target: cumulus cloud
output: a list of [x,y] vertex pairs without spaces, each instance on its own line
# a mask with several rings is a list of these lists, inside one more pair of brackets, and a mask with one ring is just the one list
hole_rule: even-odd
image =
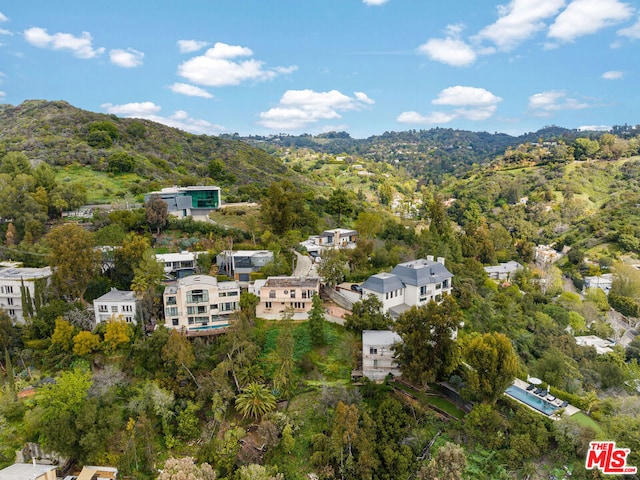
[[170,87],[173,92],[185,95],[206,98],[213,98],[213,95],[207,91],[199,87],[192,85],[184,83],[175,83]]
[[448,25],[446,29],[446,38],[433,38],[418,47],[418,52],[426,55],[433,60],[453,66],[461,67],[470,65],[475,62],[477,55],[473,48],[466,43],[460,38],[460,34],[463,29],[462,24],[456,24],[452,25]]
[[388,0],[363,0],[363,3],[370,5],[376,6],[381,5],[385,3],[387,3]]
[[190,117],[186,111],[181,110],[175,111],[172,115],[166,116],[157,115],[162,108],[151,101],[145,102],[136,102],[119,105],[114,105],[110,103],[100,105],[107,113],[119,115],[126,117],[143,118],[196,134],[207,134],[212,135],[221,133],[226,129],[222,126],[213,124],[205,120]]
[[424,115],[414,111],[409,111],[401,113],[397,118],[398,123],[427,124],[438,124],[447,123],[459,118],[475,121],[485,120],[491,117],[497,109],[497,104],[503,100],[487,90],[482,88],[462,86],[454,86],[442,90],[436,98],[431,101],[432,104],[437,105],[455,107],[452,112],[434,112]]
[[609,80],[613,80],[622,79],[623,77],[623,72],[619,71],[606,71],[608,72],[604,72],[601,76],[601,78]]
[[55,50],[68,50],[72,52],[74,56],[84,59],[89,59],[94,58],[102,54],[106,50],[103,48],[94,48],[92,44],[92,36],[87,32],[82,32],[81,36],[77,37],[67,33],[61,33],[49,34],[46,29],[38,27],[32,27],[23,32],[25,40],[32,45],[41,48],[49,48]]
[[629,4],[623,3],[618,0],[573,0],[569,5],[555,20],[549,29],[548,36],[553,39],[563,42],[570,42],[579,37],[597,32],[602,29],[619,23],[629,19],[633,14],[633,9]]
[[6,95],[7,94],[3,91],[0,91],[0,98],[4,98]]
[[640,19],[639,17],[635,24],[629,27],[621,29],[617,33],[621,36],[634,40],[640,39]]
[[554,112],[565,110],[578,110],[591,107],[588,103],[580,101],[574,98],[567,97],[566,92],[553,90],[535,94],[529,97],[529,107],[535,116],[549,116]]
[[236,57],[249,57],[253,56],[252,50],[246,47],[230,45],[218,42],[213,47],[208,49],[203,55],[194,57],[182,63],[178,68],[178,74],[194,84],[215,87],[237,85],[245,81],[264,81],[272,78],[282,73],[291,71],[297,67],[278,67],[271,69],[264,69],[264,62],[253,59],[240,60]]
[[352,98],[336,90],[325,92],[316,92],[312,90],[306,89],[304,90],[290,90],[284,93],[277,106],[259,114],[260,118],[258,123],[270,129],[283,130],[298,130],[323,120],[342,118],[340,112],[359,110],[376,103],[363,92],[355,92]]
[[482,29],[473,39],[481,41],[486,39],[494,43],[499,49],[507,51],[511,50],[536,33],[546,27],[543,20],[556,15],[565,4],[565,0],[513,0],[507,5],[498,5],[498,21]]
[[183,53],[190,53],[198,51],[210,44],[206,41],[190,40],[178,40],[177,44],[180,52]]
[[6,17],[1,11],[0,13],[0,23],[8,21],[8,17]]
[[112,49],[109,53],[111,63],[124,68],[134,68],[142,65],[143,61],[144,53],[131,48],[126,49],[128,50],[116,49]]

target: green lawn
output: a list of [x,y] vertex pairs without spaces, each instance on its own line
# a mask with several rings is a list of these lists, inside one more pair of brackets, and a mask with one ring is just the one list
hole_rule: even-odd
[[584,413],[581,411],[569,417],[574,420],[583,426],[592,428],[598,435],[602,435],[604,432],[600,425],[592,418]]
[[393,382],[393,386],[398,388],[416,397],[421,402],[427,405],[431,405],[439,409],[444,411],[455,418],[460,419],[464,418],[465,412],[460,409],[448,400],[442,397],[430,395],[420,391],[418,391],[400,383]]

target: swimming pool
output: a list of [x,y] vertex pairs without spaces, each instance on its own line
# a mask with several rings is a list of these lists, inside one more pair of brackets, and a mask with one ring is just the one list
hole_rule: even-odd
[[543,399],[538,396],[520,388],[514,385],[512,385],[506,389],[505,393],[510,396],[543,413],[549,416],[553,414],[559,407]]

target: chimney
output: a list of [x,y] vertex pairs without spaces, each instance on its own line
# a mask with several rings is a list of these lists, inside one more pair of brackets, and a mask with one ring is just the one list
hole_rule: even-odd
[[445,258],[443,257],[437,257],[437,262],[443,265],[445,264]]
[[434,256],[432,255],[427,255],[427,261],[431,261],[430,262],[434,261]]

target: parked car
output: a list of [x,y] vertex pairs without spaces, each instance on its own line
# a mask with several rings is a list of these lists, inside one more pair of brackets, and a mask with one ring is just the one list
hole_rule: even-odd
[[350,290],[360,293],[362,293],[362,287],[358,284],[352,284],[350,288],[352,289]]

